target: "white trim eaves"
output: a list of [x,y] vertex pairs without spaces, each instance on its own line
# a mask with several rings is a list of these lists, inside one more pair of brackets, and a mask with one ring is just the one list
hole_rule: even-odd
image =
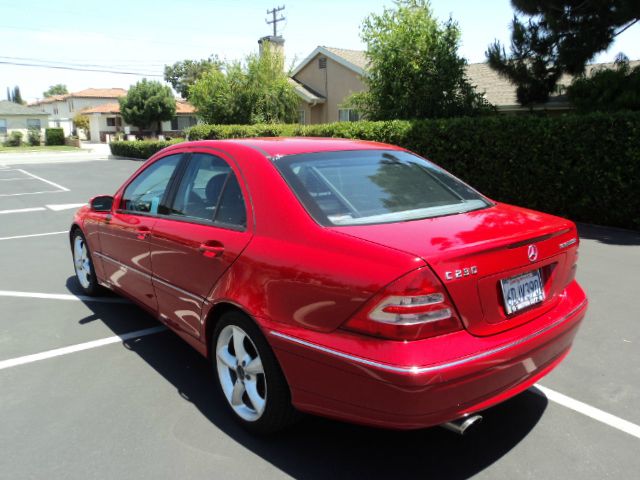
[[319,46],[308,56],[292,71],[291,76],[294,77],[314,59],[319,54],[323,55],[330,59],[362,76],[366,76],[366,71],[333,52],[322,46]]

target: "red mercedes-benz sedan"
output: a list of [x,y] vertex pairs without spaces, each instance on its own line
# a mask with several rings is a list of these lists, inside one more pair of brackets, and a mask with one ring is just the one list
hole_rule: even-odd
[[84,292],[96,295],[102,286],[130,298],[159,319],[212,362],[215,379],[230,411],[245,427],[258,432],[274,431],[291,423],[301,411],[369,425],[401,429],[428,427],[464,418],[519,393],[548,373],[567,355],[587,307],[587,298],[575,279],[578,239],[575,225],[568,220],[490,200],[434,164],[402,148],[379,143],[333,139],[277,138],[188,142],[169,147],[151,158],[112,196],[98,196],[76,213],[70,232],[75,271]]

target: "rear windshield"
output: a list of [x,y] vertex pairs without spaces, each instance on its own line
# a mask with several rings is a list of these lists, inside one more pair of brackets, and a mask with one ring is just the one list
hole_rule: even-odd
[[286,156],[278,159],[275,164],[304,206],[319,223],[329,226],[333,225],[340,226],[399,222],[467,212],[488,207],[490,203],[474,190],[437,166],[415,155],[403,151],[366,150],[354,151],[326,152]]

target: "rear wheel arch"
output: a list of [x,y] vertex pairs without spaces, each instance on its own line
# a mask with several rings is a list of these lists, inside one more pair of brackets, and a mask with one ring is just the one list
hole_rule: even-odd
[[205,337],[207,353],[207,357],[211,358],[212,354],[211,349],[211,343],[214,331],[218,322],[223,315],[228,312],[233,311],[243,314],[257,325],[252,315],[234,303],[222,301],[216,304],[211,308],[207,315],[205,322]]

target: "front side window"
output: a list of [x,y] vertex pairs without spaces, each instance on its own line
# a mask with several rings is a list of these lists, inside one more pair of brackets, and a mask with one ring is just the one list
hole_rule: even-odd
[[40,119],[27,119],[27,129],[32,130],[30,129],[35,129],[40,130],[41,128],[41,123]]
[[0,119],[0,134],[6,135],[7,133],[7,120],[5,119]]
[[466,212],[487,207],[491,205],[485,198],[462,182],[430,162],[410,153],[401,151],[366,150],[356,151],[327,152],[286,156],[275,162],[277,167],[308,211],[322,225],[355,225],[398,222]]
[[246,227],[246,208],[239,184],[230,166],[221,158],[207,154],[197,153],[193,155],[176,191],[175,197],[169,211],[169,215],[174,215],[189,220],[212,222],[242,227]]
[[168,156],[156,161],[138,175],[126,188],[120,203],[120,209],[129,212],[137,212],[151,214],[158,214],[166,213],[167,210],[164,204],[164,199],[167,192],[167,188],[182,157],[182,154]]

